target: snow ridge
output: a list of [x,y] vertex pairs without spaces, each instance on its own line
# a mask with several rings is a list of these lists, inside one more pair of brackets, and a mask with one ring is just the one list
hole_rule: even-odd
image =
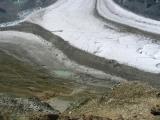
[[102,16],[110,20],[123,24],[140,29],[141,30],[153,33],[160,34],[160,21],[155,20],[138,15],[125,9],[121,7],[117,4],[113,1],[115,0],[97,0],[97,9],[99,13]]

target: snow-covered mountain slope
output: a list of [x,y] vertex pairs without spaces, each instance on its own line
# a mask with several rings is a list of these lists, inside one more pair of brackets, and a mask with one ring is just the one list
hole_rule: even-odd
[[[41,11],[35,15],[33,14],[28,20],[32,22],[37,23],[49,30],[60,36],[67,41],[72,45],[101,57],[104,57],[108,59],[114,59],[120,63],[135,67],[145,71],[156,73],[160,73],[160,43],[153,43],[153,40],[142,35],[137,35],[132,33],[120,32],[110,28],[113,26],[106,22],[105,22],[100,19],[95,17],[94,12],[95,12],[96,0],[59,0],[58,2],[52,5],[46,9]],[[111,2],[113,0],[99,0],[97,4],[99,12],[100,11],[104,13],[101,15],[108,15],[105,13],[108,13],[110,19],[120,23],[122,18],[123,23],[130,24],[131,23],[127,21],[131,21],[132,25],[139,26],[140,28],[153,29],[154,32],[158,31],[152,28],[160,29],[154,24],[160,24],[159,22],[153,22],[149,19],[149,24],[140,20],[148,20],[142,17],[134,18],[139,20],[139,21],[132,19],[132,21],[126,17],[124,15],[126,11],[123,13],[121,8],[116,7],[112,7],[112,11],[106,8],[106,4],[111,5],[116,5]],[[120,10],[120,15],[113,11],[118,11]],[[121,14],[123,15],[121,19]],[[153,24],[151,26],[151,21]]]

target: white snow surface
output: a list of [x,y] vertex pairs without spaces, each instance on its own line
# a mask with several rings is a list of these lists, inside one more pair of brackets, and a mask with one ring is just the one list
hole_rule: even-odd
[[[98,56],[104,57],[108,59],[112,59],[117,61],[120,63],[128,65],[149,72],[156,73],[160,73],[160,43],[154,43],[152,39],[148,38],[143,35],[136,35],[136,34],[120,32],[110,28],[113,26],[109,24],[94,16],[94,12],[96,5],[96,0],[58,0],[58,2],[43,10],[32,15],[27,19],[30,21],[36,23],[53,32],[67,41],[72,45],[89,52]],[[117,5],[111,0],[97,0],[97,8],[100,14],[107,18],[117,22],[125,22],[125,24],[138,27],[138,28],[153,32],[159,32],[160,22],[139,16],[132,13],[121,8]]]
[[130,26],[136,28],[140,29],[141,30],[153,33],[160,34],[160,21],[155,20],[138,15],[125,9],[121,7],[112,0],[97,0],[97,4],[96,7],[99,14],[105,18],[109,19],[109,20],[113,21]]

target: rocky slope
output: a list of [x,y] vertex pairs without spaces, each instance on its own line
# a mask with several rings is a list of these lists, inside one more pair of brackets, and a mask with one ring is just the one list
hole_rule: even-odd
[[158,20],[160,20],[160,14],[159,9],[160,5],[160,1],[152,0],[113,0],[121,6],[131,11],[136,13],[137,14],[143,15],[143,16]]
[[33,9],[36,9],[41,7],[45,7],[49,5],[54,3],[57,0],[1,0],[0,3],[0,23],[10,22],[18,19],[23,18],[27,15],[32,12]]

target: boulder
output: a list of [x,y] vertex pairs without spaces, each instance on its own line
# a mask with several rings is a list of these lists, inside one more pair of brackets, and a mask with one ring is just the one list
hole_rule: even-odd
[[28,118],[30,119],[28,120],[58,120],[59,116],[58,114],[34,114]]
[[158,105],[154,106],[151,110],[151,114],[156,115],[154,116],[160,115],[160,105]]

